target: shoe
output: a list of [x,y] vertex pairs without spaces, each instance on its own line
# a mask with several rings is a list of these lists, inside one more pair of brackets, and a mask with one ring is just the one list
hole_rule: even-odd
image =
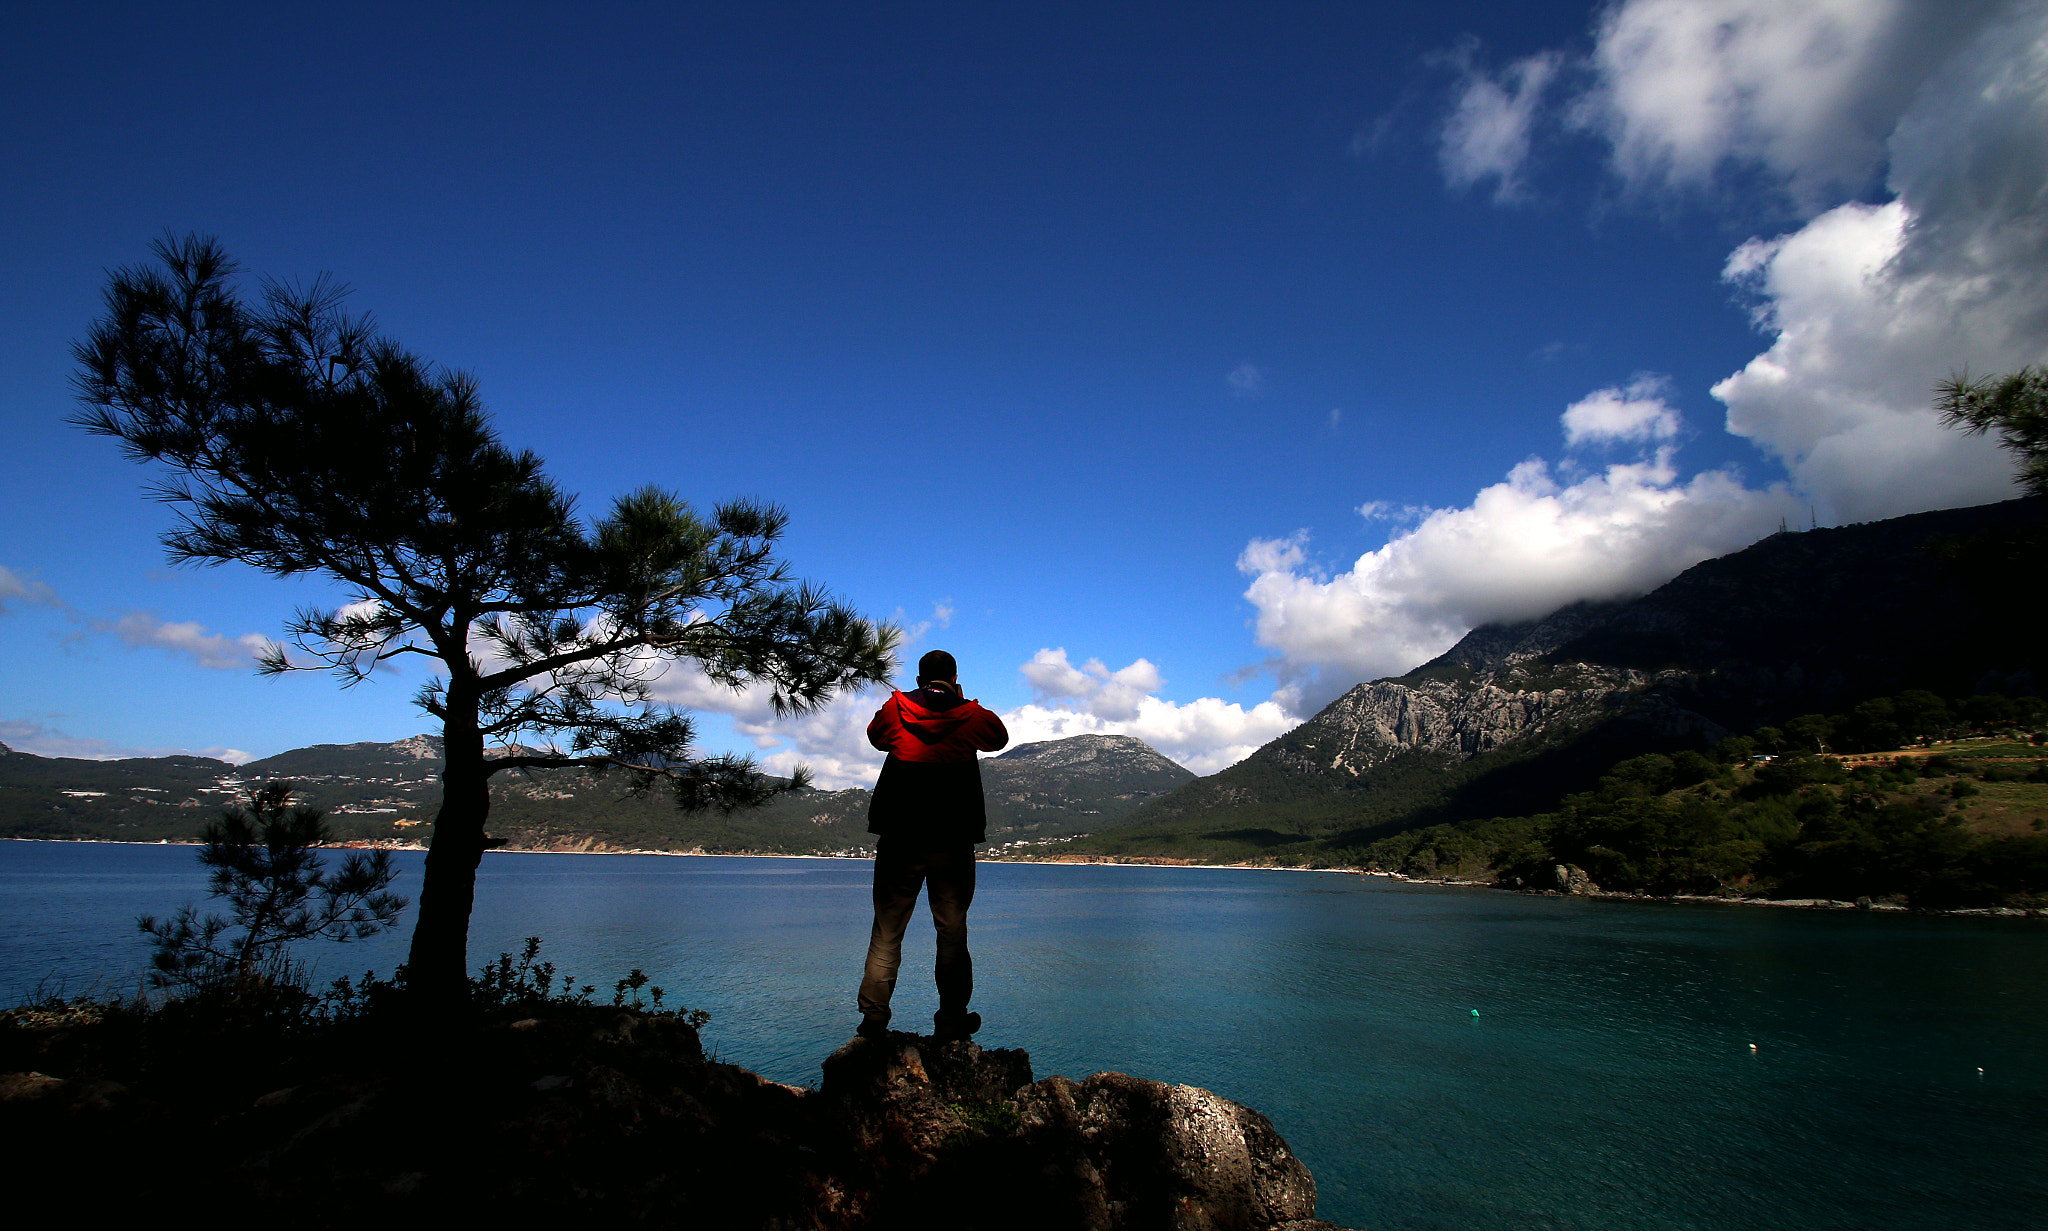
[[885,1038],[889,1032],[887,1021],[883,1019],[869,1018],[864,1018],[856,1030],[856,1035],[861,1038],[877,1040]]
[[942,1012],[934,1015],[934,1039],[941,1042],[967,1039],[981,1028],[982,1018],[978,1013],[948,1014]]

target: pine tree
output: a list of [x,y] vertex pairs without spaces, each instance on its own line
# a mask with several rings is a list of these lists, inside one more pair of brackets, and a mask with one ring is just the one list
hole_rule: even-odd
[[[679,497],[649,486],[616,499],[607,514],[586,525],[531,451],[514,451],[498,441],[470,376],[436,369],[343,310],[344,290],[324,278],[305,288],[267,282],[253,303],[238,294],[235,267],[214,240],[168,237],[154,245],[158,265],[115,271],[106,290],[106,313],[77,348],[80,427],[120,440],[127,456],[168,471],[155,493],[180,515],[161,541],[173,563],[243,563],[279,576],[321,574],[342,584],[350,598],[333,609],[301,610],[286,628],[297,657],[273,643],[262,670],[330,669],[346,687],[369,680],[380,662],[416,655],[436,665],[416,702],[442,725],[445,789],[431,844],[408,966],[411,984],[439,1002],[460,996],[476,869],[485,848],[490,776],[513,769],[575,766],[628,774],[636,790],[664,783],[684,809],[745,807],[806,781],[770,782],[747,757],[699,755],[690,716],[654,703],[652,682],[667,665],[686,661],[727,687],[765,686],[776,713],[802,712],[891,675],[896,634],[793,578],[774,552],[787,520],[780,508],[738,499],[701,518]],[[487,744],[537,743],[546,751],[486,758]]]

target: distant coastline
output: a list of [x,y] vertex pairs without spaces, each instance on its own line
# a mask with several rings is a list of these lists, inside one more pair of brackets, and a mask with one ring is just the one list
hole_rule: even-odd
[[[2015,918],[2048,918],[2048,912],[2019,907],[1973,907],[1938,909],[1910,907],[1900,903],[1813,898],[1784,899],[1696,894],[1657,895],[1594,889],[1576,893],[1525,889],[1468,879],[1411,877],[1400,873],[1374,870],[1356,874],[1430,886],[1469,888],[1550,897],[1578,897],[1597,900],[1693,905],[1748,906],[1821,911]],[[1345,871],[1349,869],[1316,869],[1327,871]]]
[[[787,853],[767,851],[724,851],[609,848],[593,849],[586,847],[547,848],[506,846],[487,849],[485,855],[560,855],[595,856],[640,855],[674,857],[806,859],[826,861],[871,860],[872,854]],[[1359,875],[1356,868],[1236,863],[1203,863],[1169,860],[1146,860],[1117,857],[1016,858],[985,855],[978,858],[979,863],[1054,864],[1078,866],[1179,867],[1204,869],[1326,873]],[[201,843],[193,839],[134,841],[95,838],[83,839],[10,837],[0,841],[70,845],[93,844],[129,846],[197,846]],[[367,849],[426,852],[427,846],[416,842],[382,842],[353,840],[330,844],[335,849]]]
[[[1657,895],[1597,890],[1572,894],[1515,888],[1472,879],[1414,877],[1396,872],[1345,867],[1152,860],[1118,857],[1068,857],[1024,858],[981,856],[978,862],[1029,865],[1166,868],[1334,874],[1371,877],[1440,888],[1463,888],[1549,897],[1578,897],[1595,900],[1692,905],[1746,906],[1816,911],[2005,918],[2048,919],[2048,912],[2018,907],[1917,908],[1889,902],[1861,903],[1834,899],[1778,899],[1691,894]],[[695,850],[618,849],[504,847],[487,850],[485,855],[644,855],[674,857],[794,859],[828,861],[869,860],[872,855],[760,852],[714,852]],[[129,846],[198,846],[196,841],[124,841],[109,839],[7,838],[0,841],[73,845],[90,844]],[[376,849],[426,852],[424,844],[351,841],[333,844],[340,849]]]

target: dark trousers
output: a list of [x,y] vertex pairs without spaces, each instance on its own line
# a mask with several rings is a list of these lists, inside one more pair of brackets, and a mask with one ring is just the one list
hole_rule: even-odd
[[968,951],[966,917],[975,892],[976,866],[972,844],[935,850],[899,846],[886,841],[880,843],[875,861],[873,895],[875,918],[857,1003],[865,1020],[887,1023],[891,1014],[890,1003],[901,963],[903,938],[921,888],[925,888],[937,935],[936,976],[941,1018],[963,1017],[973,989],[972,962]]

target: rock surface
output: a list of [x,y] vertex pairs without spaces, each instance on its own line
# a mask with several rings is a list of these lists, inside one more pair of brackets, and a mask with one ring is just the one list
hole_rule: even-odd
[[875,1225],[1068,1228],[1085,1231],[1137,1228],[1213,1231],[1317,1227],[1315,1180],[1268,1121],[1258,1113],[1200,1088],[1165,1084],[1120,1073],[1097,1073],[1079,1082],[1055,1075],[1033,1083],[1027,1054],[894,1033],[883,1040],[853,1040],[825,1062],[820,1098],[850,1144],[870,1161],[878,1173]]
[[1119,1073],[1098,1073],[1079,1083],[1055,1075],[1022,1090],[1017,1100],[1024,1134],[1047,1158],[1041,1172],[1058,1194],[1058,1225],[1091,1228],[1158,1226],[1195,1230],[1309,1225],[1315,1213],[1316,1192],[1312,1176],[1262,1115],[1203,1089],[1167,1085]]
[[1599,892],[1599,886],[1593,883],[1583,869],[1573,865],[1553,864],[1552,874],[1554,883],[1551,887],[1554,891],[1571,895],[1588,896]]
[[1317,1229],[1314,1179],[1264,1116],[1206,1091],[1114,1073],[1034,1080],[1027,1053],[900,1034],[851,1041],[827,1058],[817,1090],[785,1086],[703,1056],[695,1031],[674,1016],[553,1007],[538,1015],[473,1027],[457,1046],[339,1031],[311,1055],[300,1045],[226,1064],[193,1057],[190,1039],[93,1038],[93,1026],[9,1032],[0,1083],[0,1125],[19,1171],[51,1190],[91,1194],[97,1217],[203,1209],[209,1217],[274,1218],[302,1226],[421,1225],[455,1220],[505,1226],[626,1224],[726,1228],[900,1228],[1245,1231]]

